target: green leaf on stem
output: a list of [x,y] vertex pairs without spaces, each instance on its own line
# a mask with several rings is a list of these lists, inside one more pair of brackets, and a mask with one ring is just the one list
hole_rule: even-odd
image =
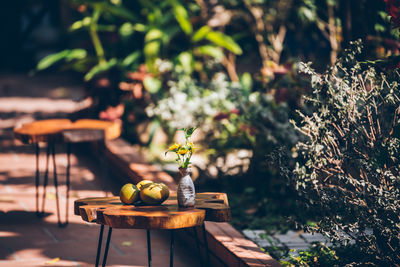
[[85,75],[84,79],[85,81],[89,81],[95,76],[108,70],[117,65],[117,59],[113,58],[103,64],[99,64],[95,66]]
[[71,50],[67,49],[69,50],[64,50],[60,52],[46,56],[39,62],[37,66],[37,70],[43,70],[47,68],[64,59],[68,62],[69,62],[76,59],[84,59],[87,55],[87,54],[86,50],[82,49],[73,49]]
[[219,32],[211,31],[204,37],[208,40],[219,46],[223,47],[237,55],[241,55],[242,54],[242,50],[238,44],[230,37],[224,34]]
[[122,65],[126,67],[127,66],[131,65],[133,63],[138,60],[141,54],[141,52],[140,51],[136,51],[134,52],[129,55],[122,61]]
[[152,77],[146,77],[143,82],[144,87],[151,93],[154,94],[158,92],[161,88],[162,83],[161,82],[159,79]]
[[188,35],[192,34],[193,30],[192,25],[189,19],[189,17],[187,11],[182,5],[178,4],[174,4],[173,11],[175,18],[178,22],[182,30]]

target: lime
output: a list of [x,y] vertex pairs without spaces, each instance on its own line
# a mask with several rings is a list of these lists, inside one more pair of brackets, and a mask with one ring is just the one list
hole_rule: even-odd
[[147,180],[143,180],[141,181],[136,185],[139,190],[142,190],[142,186],[143,187],[146,185],[154,183],[152,182],[154,181]]
[[140,191],[140,197],[142,201],[146,204],[151,205],[158,205],[165,201],[169,196],[169,191],[168,187],[164,184],[160,183],[153,183],[142,187]]
[[138,200],[139,196],[139,190],[134,184],[128,183],[129,184],[125,184],[121,189],[120,194],[120,200],[125,204],[131,204]]

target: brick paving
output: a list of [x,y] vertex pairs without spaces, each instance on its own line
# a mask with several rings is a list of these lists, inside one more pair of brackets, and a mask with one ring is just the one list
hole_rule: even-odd
[[297,232],[289,230],[286,234],[269,234],[264,230],[243,230],[243,234],[248,238],[256,243],[267,251],[271,248],[277,248],[290,250],[290,255],[298,255],[299,251],[305,251],[310,249],[314,242],[320,242],[330,246],[331,244],[327,238],[322,235],[317,233],[315,234],[305,233],[301,231]]
[[[83,96],[82,89],[68,79],[46,78],[31,78],[15,75],[0,75],[0,103],[13,103],[0,109],[0,267],[17,266],[94,266],[99,230],[99,226],[83,222],[78,216],[73,215],[73,201],[78,198],[96,196],[105,196],[117,191],[120,185],[113,183],[111,176],[106,180],[98,163],[93,160],[86,153],[73,153],[72,158],[70,201],[69,205],[70,223],[67,228],[58,228],[57,222],[55,198],[51,165],[46,200],[46,214],[43,219],[35,216],[35,188],[34,184],[35,158],[33,147],[20,144],[13,140],[12,128],[19,123],[39,118],[62,117],[75,109],[79,109],[84,101],[78,102]],[[107,262],[107,266],[147,266],[146,232],[142,230],[122,230],[114,229]],[[164,231],[152,231],[152,240],[153,266],[169,266],[169,234]],[[190,251],[178,241],[175,242],[174,266],[198,266],[196,251]],[[63,147],[57,147],[57,169],[59,176],[61,199],[60,206],[63,219],[65,210],[65,175],[66,159]],[[42,155],[40,163],[42,180],[45,166],[44,152],[42,147]],[[73,151],[78,152],[81,147],[74,146]],[[41,106],[42,98],[46,98],[45,105]],[[60,100],[67,104],[60,106]],[[106,236],[107,227],[105,227],[104,240]]]

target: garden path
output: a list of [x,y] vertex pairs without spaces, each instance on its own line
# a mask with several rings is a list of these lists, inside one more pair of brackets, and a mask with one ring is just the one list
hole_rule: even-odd
[[[51,174],[46,199],[46,216],[39,220],[35,215],[35,189],[34,182],[35,160],[33,148],[16,142],[13,137],[12,129],[18,124],[36,119],[64,117],[69,113],[78,110],[87,105],[89,101],[83,100],[84,94],[79,82],[75,82],[66,76],[29,77],[12,74],[0,74],[0,266],[94,266],[99,226],[82,222],[80,217],[73,215],[73,202],[76,198],[111,195],[110,191],[117,192],[120,185],[112,183],[111,178],[106,181],[102,178],[99,165],[85,153],[81,152],[82,147],[73,147],[74,153],[72,157],[70,204],[69,203],[70,225],[66,228],[58,228],[55,210],[55,197]],[[141,230],[115,230],[112,237],[107,266],[147,266],[146,233]],[[152,231],[153,266],[165,266],[169,261],[169,234],[159,231]],[[196,254],[188,250],[177,241],[175,248],[175,266],[197,266],[198,262]],[[59,181],[63,185],[66,161],[63,147],[57,147],[58,153],[57,158]],[[65,187],[61,185],[61,212],[65,210]],[[41,170],[44,170],[44,154],[40,161]],[[103,192],[105,187],[108,192]]]
[[296,257],[300,251],[305,251],[311,248],[314,242],[320,242],[330,246],[331,244],[328,239],[321,234],[315,233],[317,234],[305,233],[301,231],[297,232],[289,230],[286,234],[267,234],[265,230],[243,230],[243,234],[248,238],[253,241],[259,246],[263,248],[272,253],[274,249],[278,249],[283,251],[286,250],[291,251],[288,253]]

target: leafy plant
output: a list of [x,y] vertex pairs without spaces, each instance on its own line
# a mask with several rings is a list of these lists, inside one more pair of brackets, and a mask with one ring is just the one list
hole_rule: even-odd
[[338,266],[339,257],[336,254],[336,250],[332,249],[321,243],[314,243],[309,250],[303,251],[299,251],[298,256],[289,256],[289,258],[285,260],[281,260],[280,263],[284,266],[294,266],[311,267]]
[[299,160],[294,171],[294,183],[306,205],[321,216],[316,227],[308,227],[307,229],[320,232],[331,238],[334,243],[345,245],[355,241],[363,256],[358,264],[372,264],[382,266],[395,266],[400,264],[400,162],[398,157],[400,150],[400,75],[397,70],[375,68],[359,61],[361,49],[358,41],[335,66],[324,74],[318,74],[305,63],[302,70],[311,76],[314,91],[307,99],[316,109],[312,114],[301,114],[302,120],[296,125],[297,129],[307,137],[307,141],[299,142],[297,146],[298,152],[304,161]]
[[[196,13],[188,6],[184,6],[177,0],[147,2],[142,0],[135,4],[131,3],[122,4],[122,1],[101,1],[75,0],[71,2],[71,6],[83,7],[82,19],[75,21],[70,27],[70,32],[77,33],[86,30],[92,44],[93,50],[80,48],[71,50],[66,50],[48,56],[42,59],[37,66],[37,70],[43,70],[57,63],[61,62],[74,69],[85,72],[85,81],[91,81],[95,76],[115,68],[122,71],[132,70],[133,63],[145,62],[148,70],[153,73],[157,70],[154,65],[157,59],[165,57],[175,59],[180,66],[189,73],[194,72],[195,60],[205,56],[221,60],[224,56],[223,48],[236,54],[242,54],[240,46],[230,37],[205,25],[194,25],[188,18]],[[119,44],[114,41],[110,47],[107,36],[111,34],[119,40]],[[135,40],[136,45],[126,48],[128,42]],[[180,39],[179,45],[175,46],[176,38]],[[155,76],[147,79],[156,79]],[[194,30],[195,26],[200,28]]]

